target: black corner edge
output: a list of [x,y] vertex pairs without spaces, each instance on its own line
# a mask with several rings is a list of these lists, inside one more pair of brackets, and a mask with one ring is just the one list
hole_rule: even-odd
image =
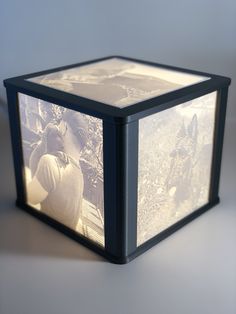
[[3,81],[3,85],[6,89],[8,87],[8,83],[10,79],[4,79]]
[[129,256],[122,256],[124,257],[112,258],[108,258],[110,262],[114,263],[112,264],[123,265],[128,264],[132,259],[131,260]]
[[8,78],[3,80],[3,84],[5,88],[17,88],[17,82],[19,77],[10,77],[12,78]]
[[232,80],[231,78],[225,77],[227,85],[229,86],[231,84]]
[[219,80],[220,78],[220,83],[221,83],[223,87],[228,87],[231,83],[232,79],[231,81],[231,78],[223,76],[218,75],[216,76]]

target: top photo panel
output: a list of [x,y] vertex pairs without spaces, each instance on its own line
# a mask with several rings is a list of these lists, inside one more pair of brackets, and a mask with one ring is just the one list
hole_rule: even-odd
[[207,80],[209,77],[200,76],[174,70],[166,69],[162,67],[148,65],[141,63],[120,58],[111,58],[105,60],[60,71],[28,79],[27,80],[32,82],[96,101],[119,108],[124,108],[154,97],[191,85]]

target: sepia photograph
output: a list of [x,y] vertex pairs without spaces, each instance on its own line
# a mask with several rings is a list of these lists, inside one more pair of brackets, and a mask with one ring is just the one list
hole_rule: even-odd
[[102,120],[35,98],[18,93],[21,128],[21,132],[25,178],[25,187],[27,195],[27,204],[46,215],[52,218],[100,245],[104,247],[104,212],[103,189],[103,141]]
[[137,103],[141,101],[161,95],[169,92],[207,79],[206,77],[170,70],[159,67],[147,65],[132,61],[125,60],[120,58],[112,58],[106,60],[97,62],[90,64],[56,72],[28,79],[29,81],[84,97],[110,105],[121,108]]
[[140,245],[207,203],[209,200],[209,194],[213,145],[215,108],[216,104],[216,92],[214,92],[150,116],[141,119],[139,123],[138,199],[138,205],[137,244]]

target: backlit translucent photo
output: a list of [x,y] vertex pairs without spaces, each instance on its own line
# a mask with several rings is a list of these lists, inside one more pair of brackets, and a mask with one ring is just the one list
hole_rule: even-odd
[[104,212],[103,189],[103,139],[102,120],[35,98],[18,93],[24,166],[25,187],[27,196],[27,204],[37,210],[63,224],[67,227],[79,233],[100,245],[104,247]]
[[160,112],[144,118],[139,121],[138,192],[138,211],[137,234],[137,245],[140,245],[188,215],[197,209],[208,203],[211,173],[215,116],[216,99],[217,93],[215,92]]
[[102,61],[96,62],[86,65],[80,66],[65,70],[58,71],[48,74],[28,79],[29,81],[90,99],[104,103],[113,106],[121,108],[170,92],[177,89],[203,81],[209,78],[182,72],[144,64],[119,58],[112,58]]

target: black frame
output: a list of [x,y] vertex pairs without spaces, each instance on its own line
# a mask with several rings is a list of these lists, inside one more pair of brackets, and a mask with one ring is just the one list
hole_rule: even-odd
[[[232,81],[228,78],[216,75],[159,64],[151,62],[118,56],[110,56],[108,57],[94,60],[8,79],[4,81],[7,92],[10,125],[17,194],[16,205],[21,208],[103,256],[112,262],[122,264],[128,262],[171,234],[215,205],[219,202],[219,184],[225,121],[228,87]],[[62,224],[43,214],[26,204],[23,171],[23,154],[22,150],[18,101],[17,93],[21,93],[99,118],[103,120],[104,180],[105,247],[103,248]],[[142,118],[212,92],[217,90],[217,99],[215,121],[215,129],[209,202],[203,206],[141,245],[137,247],[136,243],[137,235],[137,188],[138,166],[138,121]],[[138,103],[121,109],[92,100],[31,82],[26,79],[104,60],[111,58],[119,58],[144,64],[187,73],[208,77],[209,79]]]

